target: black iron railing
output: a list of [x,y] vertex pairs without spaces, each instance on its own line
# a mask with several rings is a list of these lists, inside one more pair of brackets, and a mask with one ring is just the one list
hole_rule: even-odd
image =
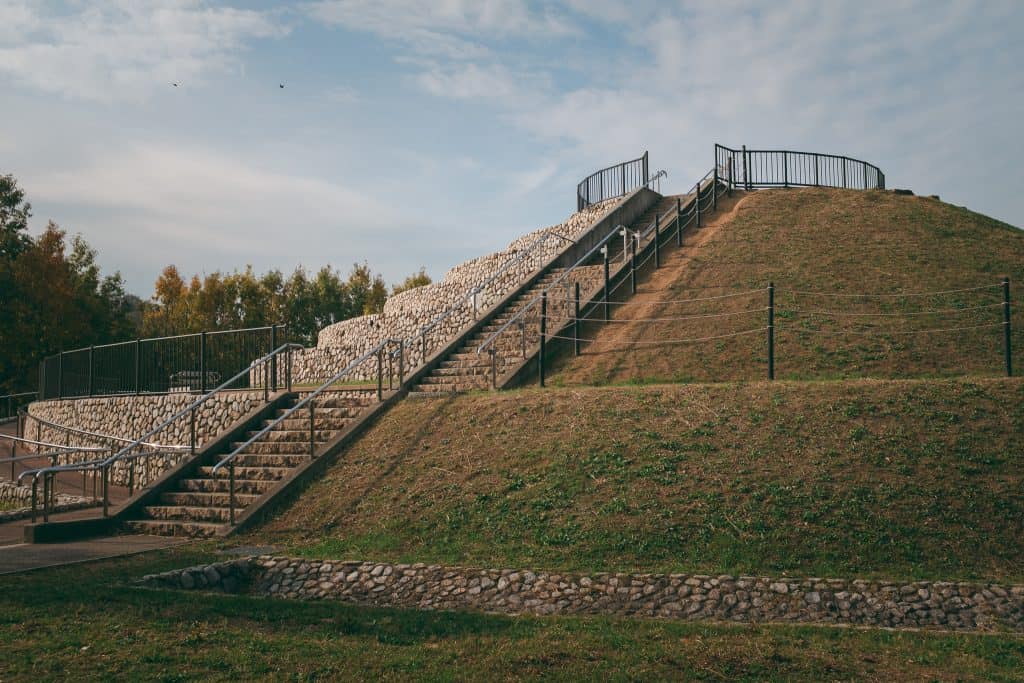
[[269,353],[284,341],[284,327],[276,326],[208,332],[157,338],[152,338],[95,346],[64,352],[45,358],[40,364],[39,399],[46,399],[128,394],[166,393],[177,391],[202,393],[250,366],[253,361]]
[[25,392],[0,396],[0,423],[6,422],[17,418],[19,409],[36,400],[37,396],[37,392]]
[[645,151],[641,157],[603,169],[592,174],[578,184],[577,193],[577,211],[599,202],[624,195],[636,189],[647,185],[649,181],[648,152]]
[[878,167],[863,161],[843,156],[784,150],[748,150],[744,145],[739,151],[717,144],[715,148],[715,165],[717,176],[731,188],[746,189],[808,186],[853,189],[885,189],[885,176]]

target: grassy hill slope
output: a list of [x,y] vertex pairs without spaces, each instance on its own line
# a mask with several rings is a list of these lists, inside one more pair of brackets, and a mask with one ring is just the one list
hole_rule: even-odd
[[242,542],[276,543],[314,556],[589,570],[654,570],[844,576],[1023,579],[1024,485],[1024,384],[1019,380],[981,379],[974,381],[861,381],[818,383],[795,382],[537,390],[404,401],[384,417],[290,508]]
[[[581,357],[557,362],[551,381],[569,386],[632,382],[759,380],[767,376],[766,338],[764,332],[703,342],[630,347],[627,340],[681,340],[724,335],[766,326],[767,282],[776,283],[776,370],[778,378],[813,379],[856,377],[934,377],[966,374],[997,375],[1004,373],[999,280],[1007,274],[1015,291],[1015,365],[1024,372],[1024,231],[962,208],[930,199],[876,191],[796,189],[755,192],[742,197],[734,212],[716,217],[711,227],[688,234],[683,250],[669,253],[666,266],[639,288],[639,295],[628,305],[615,307],[617,318],[644,320],[755,311],[745,315],[687,319],[668,322],[619,322],[585,336],[598,339]],[[986,284],[986,289],[938,296],[832,297],[796,292],[905,294],[959,289]],[[748,296],[680,304],[648,303],[720,296],[748,290],[762,290]],[[907,335],[913,330],[982,326],[973,330]],[[935,309],[946,313],[920,315]]]

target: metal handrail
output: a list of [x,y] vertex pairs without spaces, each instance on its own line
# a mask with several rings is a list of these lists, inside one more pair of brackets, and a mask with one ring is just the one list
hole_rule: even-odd
[[[513,317],[481,343],[477,348],[477,354],[484,352],[504,331],[515,323],[554,287],[573,272],[581,265],[588,260],[615,236],[629,228],[622,225],[617,225],[600,241],[557,278],[519,310]],[[708,172],[693,186],[688,194],[694,194],[694,205],[701,201],[701,193],[705,182],[715,174],[715,169]],[[655,225],[661,223],[665,217],[673,213],[675,209],[670,209],[660,216],[656,217],[648,227],[639,232],[645,237],[653,230]],[[691,219],[694,211],[691,209]]]
[[[743,187],[747,189],[766,187],[838,187],[850,189],[885,189],[885,175],[878,166],[865,161],[847,156],[823,153],[773,149],[747,149],[745,145],[739,151],[716,143],[715,148],[715,167],[722,167],[723,156],[729,159],[728,180],[730,187]],[[772,171],[776,172],[776,179],[757,181],[751,177],[755,170],[768,170],[768,166],[758,158],[782,155],[781,178],[777,178],[779,167],[776,160],[772,164]],[[818,160],[843,163],[838,175],[843,179],[841,183],[828,183],[829,176],[836,181],[835,168],[825,168],[826,183],[821,182]],[[814,162],[814,178],[800,178],[800,171],[806,171],[807,167],[801,162],[805,158],[812,158]],[[860,183],[850,181],[862,178],[863,188],[859,187]],[[848,173],[849,163],[854,165],[853,173]],[[739,157],[740,168],[736,168],[735,157]],[[790,157],[795,158],[796,163],[790,166]],[[795,172],[791,179],[789,171],[791,167]],[[737,180],[740,170],[742,170],[742,180]]]
[[[625,195],[637,188],[646,186],[648,182],[648,154],[646,150],[641,157],[610,166],[590,174],[577,185],[577,210],[581,210],[593,204],[609,199]],[[617,194],[605,196],[604,189],[604,175],[617,169],[621,179],[618,186],[621,191]],[[637,165],[641,167],[637,170],[630,169],[630,173],[638,173],[643,176],[643,181],[628,189],[626,180],[627,169]],[[591,201],[591,187],[595,178],[598,179],[598,197],[596,201]],[[613,189],[616,185],[614,181],[620,178],[609,177],[609,184]],[[584,187],[587,191],[584,195]]]
[[[44,425],[49,427],[92,438],[118,442],[123,443],[133,443],[132,439],[75,428],[59,424],[27,413],[23,413],[29,418]],[[188,450],[190,446],[184,445],[177,445],[163,444],[148,442],[144,442],[139,445],[144,447],[167,450]]]
[[315,457],[315,400],[330,387],[371,357],[377,354],[378,370],[378,398],[382,400],[380,373],[382,369],[382,358],[388,345],[395,342],[389,339],[381,342],[348,365],[277,418],[264,427],[216,463],[211,470],[211,477],[215,477],[227,465],[229,472],[229,523],[233,525],[235,521],[235,458],[245,449],[284,421],[293,417],[299,410],[309,406],[310,439],[310,458]]
[[[40,476],[44,477],[44,490],[47,481],[59,472],[93,470],[102,469],[104,478],[103,491],[103,515],[107,516],[109,500],[108,474],[111,467],[120,460],[157,455],[166,456],[171,454],[165,452],[131,453],[134,449],[144,445],[146,439],[158,433],[186,414],[192,414],[192,441],[190,448],[194,454],[195,446],[195,409],[242,377],[250,374],[255,367],[268,364],[282,354],[287,354],[290,360],[291,349],[303,347],[299,344],[287,343],[268,354],[252,362],[249,367],[230,378],[137,439],[106,459],[26,470],[18,478],[18,482],[32,474],[34,491]],[[286,383],[289,390],[291,381],[290,367],[286,373]],[[270,382],[264,382],[265,401],[268,397]],[[33,495],[33,520],[35,516],[35,499]],[[47,512],[44,506],[44,520]],[[275,384],[277,379],[275,375],[273,380]]]
[[54,448],[63,450],[87,452],[108,452],[111,448],[103,447],[81,447],[51,443],[14,436],[15,435],[0,434],[0,439],[4,439],[20,443],[49,448]]
[[219,461],[211,470],[211,474],[215,475],[222,468],[236,457],[245,448],[270,431],[284,420],[290,418],[295,412],[309,403],[358,366],[376,354],[380,354],[387,345],[393,343],[391,339],[383,341],[352,362],[295,405],[262,429]]

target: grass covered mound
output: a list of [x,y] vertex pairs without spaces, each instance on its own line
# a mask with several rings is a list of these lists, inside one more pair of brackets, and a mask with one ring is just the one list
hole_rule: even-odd
[[314,603],[218,594],[158,591],[132,586],[131,581],[146,574],[210,561],[209,545],[176,549],[122,559],[0,577],[0,676],[4,681],[87,680],[233,681],[238,680],[509,680],[542,677],[546,680],[769,680],[792,681],[850,680],[1017,680],[1024,665],[1024,643],[1019,635],[984,635],[779,626],[739,626],[602,618],[540,618],[363,608],[327,601]]
[[[767,354],[765,332],[699,342],[632,347],[624,342],[701,339],[766,327],[767,283],[776,285],[776,377],[794,380],[864,377],[893,378],[1004,374],[1000,278],[1011,277],[1016,367],[1024,367],[1024,231],[960,207],[930,199],[883,192],[812,189],[759,191],[727,202],[708,228],[688,233],[683,250],[667,249],[664,267],[644,283],[628,305],[614,307],[617,318],[643,321],[612,323],[586,336],[600,341],[584,347],[584,356],[557,361],[550,382],[569,386],[633,382],[757,380],[766,378]],[[749,296],[667,304],[644,304],[649,301],[704,299],[758,289]],[[961,289],[977,285],[985,289],[922,297],[911,294]],[[866,293],[899,295],[874,298],[846,295]],[[695,317],[753,311],[726,317]],[[926,329],[951,331],[907,334]],[[843,294],[838,298],[811,293]]]
[[445,399],[403,401],[383,418],[291,506],[242,542],[276,543],[312,556],[575,570],[697,571],[712,574],[781,573],[816,576],[1024,580],[1024,495],[1024,382],[984,378],[976,381],[872,381],[592,388],[463,395]]

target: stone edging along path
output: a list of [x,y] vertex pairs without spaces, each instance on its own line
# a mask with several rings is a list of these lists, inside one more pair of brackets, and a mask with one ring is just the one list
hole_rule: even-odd
[[904,583],[868,580],[770,578],[671,574],[590,574],[478,569],[433,565],[327,561],[260,556],[144,576],[138,583],[155,588],[200,589],[304,600],[334,599],[352,604],[437,610],[466,609],[505,614],[594,614],[758,623],[775,622],[864,625],[885,627],[972,630],[1007,629],[1024,632],[1024,585],[923,581]]

